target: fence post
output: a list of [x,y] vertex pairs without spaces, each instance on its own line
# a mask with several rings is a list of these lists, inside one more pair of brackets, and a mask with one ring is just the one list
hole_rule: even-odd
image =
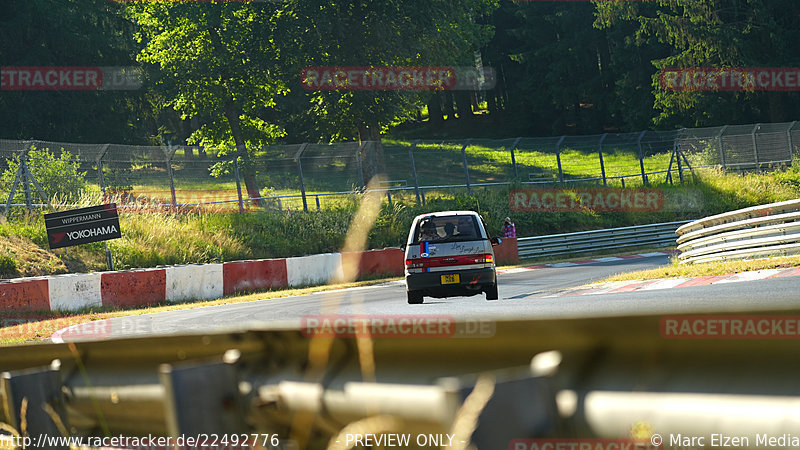
[[793,160],[794,150],[793,145],[793,141],[791,131],[792,133],[792,128],[796,125],[797,121],[793,121],[789,127],[787,131],[788,142],[789,146],[788,153],[788,160],[791,161]]
[[463,162],[465,177],[467,191],[468,195],[471,194],[471,188],[468,168],[468,164],[466,154],[466,149],[471,141],[469,138],[465,143],[461,150]]
[[234,173],[236,182],[238,202],[239,212],[242,213],[244,212],[243,204],[243,200],[240,175],[238,159],[238,155],[233,159],[234,165]]
[[643,151],[641,143],[644,136],[646,135],[647,131],[642,131],[639,136],[637,140],[637,146],[638,150],[640,167],[643,183],[643,185],[647,186],[648,182],[643,161]]
[[565,140],[566,136],[562,135],[556,145],[556,154],[558,169],[558,174],[560,183],[564,184],[565,183],[561,160],[560,155],[560,147],[563,141]]
[[[107,196],[103,170],[103,162],[102,160],[111,144],[105,144],[96,159],[99,182],[103,196],[103,202],[106,203],[110,200]],[[114,269],[112,252],[108,245],[108,241],[104,241],[104,246],[106,257],[107,266],[109,271],[113,271]]]
[[416,168],[413,153],[413,151],[416,147],[419,141],[420,140],[415,140],[409,148],[409,156],[412,172],[415,189],[417,204],[421,204],[421,195],[420,190]]
[[[5,213],[8,217],[10,214],[10,209],[15,193],[16,195],[17,188],[21,180],[23,166],[19,165],[13,182],[7,200],[5,208]],[[23,149],[23,155],[26,150]],[[20,156],[20,160],[23,158]]]
[[521,139],[521,137],[518,137],[514,142],[511,148],[511,156],[512,164],[514,172],[514,177],[517,182],[519,182],[518,168],[515,157],[515,150],[517,146]]
[[602,148],[602,145],[608,134],[609,133],[604,133],[601,137],[598,143],[598,148],[600,165],[602,178],[603,180],[604,186],[607,186],[607,182],[605,169],[604,164]]
[[28,159],[28,151],[36,144],[32,144],[23,154],[20,160],[20,164],[22,177],[23,191],[25,197],[26,207],[29,213],[32,211],[32,202],[30,188],[30,181],[28,176],[29,172],[27,163]]
[[720,156],[723,170],[724,169],[726,169],[726,159],[724,150],[724,146],[722,138],[722,136],[727,128],[728,128],[728,125],[724,125],[719,132],[716,137],[717,138],[720,151]]
[[670,160],[669,165],[667,170],[667,174],[665,179],[665,183],[668,182],[673,185],[672,179],[672,175],[671,173],[674,157],[675,159],[677,143],[677,137],[673,144],[673,151],[672,151]]
[[[302,143],[295,156],[297,162],[299,175],[300,179],[300,184],[303,207],[305,212],[308,212],[306,192],[304,181],[304,177],[303,173],[301,160],[302,154],[305,150],[309,143]],[[360,166],[360,154],[359,156],[359,168]]]
[[359,171],[359,175],[361,190],[364,190],[366,187],[365,179],[363,169],[363,164],[361,156],[363,149],[370,141],[363,141],[359,146],[356,152],[357,166]]
[[757,147],[756,130],[760,127],[761,123],[757,123],[754,127],[751,133],[753,144],[754,149],[755,167],[757,170],[760,167],[758,151]]
[[[96,160],[97,165],[99,182],[103,196],[103,202],[106,203],[110,200],[107,197],[103,171],[103,164],[102,159],[110,146],[110,144],[105,144],[101,150]],[[109,271],[114,271],[112,250],[108,247],[108,241],[104,241],[104,250],[105,248],[107,266]]]
[[98,172],[98,179],[103,195],[104,201],[106,201],[106,189],[103,170],[103,163],[102,158],[106,155],[107,150],[110,146],[110,144],[105,144],[96,159],[97,168]]
[[170,143],[169,147],[166,162],[167,164],[170,186],[173,208],[177,208],[176,194],[174,180],[174,176],[172,166],[172,157],[174,153],[172,151],[172,147]]

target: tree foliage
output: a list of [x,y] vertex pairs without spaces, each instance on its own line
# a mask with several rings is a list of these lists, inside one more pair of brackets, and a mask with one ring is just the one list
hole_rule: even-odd
[[[123,14],[124,6],[120,3],[104,0],[6,0],[0,10],[0,53],[3,67],[58,66],[135,66],[136,47],[132,37],[134,26]],[[34,139],[80,142],[141,142],[142,136],[148,132],[145,91],[25,91],[3,90],[0,96],[0,136],[7,139]]]
[[[478,0],[320,0],[175,2],[84,0],[11,0],[0,12],[0,48],[4,66],[124,66],[137,64],[147,70],[148,82],[141,91],[4,91],[0,99],[0,134],[3,138],[44,139],[81,142],[156,143],[174,139],[218,148],[238,158],[251,196],[259,193],[253,162],[263,144],[379,138],[392,125],[420,120],[421,111],[427,108],[432,130],[455,118],[467,119],[461,133],[475,133],[470,121],[478,104],[485,99],[494,135],[531,135],[572,134],[794,120],[800,112],[797,92],[667,92],[659,87],[658,72],[665,67],[800,67],[794,45],[800,35],[800,4],[792,0],[689,0],[561,2]],[[474,66],[476,54],[498,73],[498,87],[490,92],[306,91],[301,86],[301,70],[310,66]]]
[[654,118],[657,124],[669,126],[702,126],[759,121],[780,121],[793,120],[799,111],[796,105],[797,94],[754,92],[683,92],[665,91],[659,86],[658,71],[669,67],[797,67],[800,57],[790,48],[800,34],[800,24],[796,19],[800,13],[800,4],[788,0],[710,0],[701,2],[686,0],[664,0],[657,2],[598,2],[598,26],[609,29],[629,27],[625,37],[640,46],[666,45],[668,53],[651,59],[654,106],[660,113]]
[[[51,200],[54,196],[62,200],[68,201],[76,199],[88,186],[85,180],[86,172],[80,171],[80,164],[70,152],[62,149],[58,155],[45,148],[33,148],[27,152],[26,165],[30,173],[45,193]],[[14,182],[17,178],[22,156],[18,153],[7,160],[7,167],[0,176],[0,186],[4,192],[10,192]],[[21,202],[25,200],[23,180],[20,176],[16,190],[14,201]],[[41,197],[31,181],[30,187],[34,199]],[[5,203],[6,198],[1,199]]]

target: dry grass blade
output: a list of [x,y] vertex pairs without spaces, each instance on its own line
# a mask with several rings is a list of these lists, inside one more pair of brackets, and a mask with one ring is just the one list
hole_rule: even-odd
[[[358,277],[360,258],[359,252],[366,248],[369,231],[372,229],[380,211],[381,203],[381,195],[378,189],[385,177],[378,175],[369,182],[366,193],[362,197],[358,210],[351,222],[342,250],[342,254],[349,253],[348,257],[342,257],[342,270],[341,277],[335,277],[328,281],[331,283],[352,282]],[[309,362],[305,377],[307,381],[317,382],[329,361],[330,349],[334,339],[327,337],[313,337],[309,345]],[[362,377],[366,380],[374,380],[375,366],[371,338],[367,336],[357,338],[357,344]],[[298,444],[301,449],[306,447],[311,427],[315,418],[313,414],[303,413],[295,416],[292,423],[292,437]],[[321,314],[334,314],[339,310],[340,300],[335,300],[323,303]]]
[[355,435],[380,434],[400,431],[403,426],[403,421],[393,416],[381,415],[366,418],[349,424],[343,428],[339,434],[330,440],[327,450],[348,450],[354,447],[355,442],[347,443],[346,435]]
[[20,413],[20,431],[22,435],[27,435],[27,415],[28,401],[27,397],[23,397],[21,402]]
[[478,379],[472,391],[457,412],[451,431],[454,450],[463,450],[467,449],[472,435],[477,425],[478,419],[481,413],[493,395],[496,381],[492,375],[481,375]]
[[[83,362],[81,355],[76,346],[73,342],[68,342],[67,345],[73,357],[81,375],[82,376],[87,387],[92,387],[92,384],[89,378],[88,373]],[[99,425],[106,436],[111,436],[111,433],[99,403],[93,394],[91,397],[92,404],[97,415]]]
[[51,405],[46,403],[42,407],[46,413],[51,419],[58,429],[60,434],[65,437],[69,436],[68,435],[68,431],[65,426],[61,418],[55,410]]

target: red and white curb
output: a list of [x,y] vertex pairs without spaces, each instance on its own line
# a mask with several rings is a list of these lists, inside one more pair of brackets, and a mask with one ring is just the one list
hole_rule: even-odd
[[672,278],[649,280],[619,281],[599,283],[560,290],[555,292],[546,293],[523,297],[523,299],[532,299],[566,297],[586,295],[594,295],[657,290],[718,284],[730,283],[768,279],[800,276],[800,267],[784,269],[770,269],[715,276],[706,276],[687,278]]
[[343,278],[343,268],[347,267],[358,275],[402,275],[404,268],[403,252],[399,247],[353,253],[334,253],[285,258],[174,266],[146,269],[26,278],[0,281],[0,311],[78,311],[82,309],[101,306],[119,308],[136,307],[189,300],[210,300],[233,294],[268,289],[318,285]]

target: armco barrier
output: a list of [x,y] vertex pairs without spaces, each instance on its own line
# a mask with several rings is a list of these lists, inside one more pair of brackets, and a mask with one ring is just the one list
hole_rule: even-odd
[[[796,439],[798,427],[798,336],[796,324],[800,308],[788,309],[754,310],[735,316],[668,316],[652,314],[592,318],[549,318],[478,322],[464,318],[452,324],[463,331],[478,323],[492,323],[492,336],[468,335],[454,339],[422,331],[406,338],[372,335],[368,351],[376,369],[371,380],[364,382],[361,336],[337,336],[326,341],[327,366],[315,366],[319,342],[309,338],[302,328],[266,323],[256,329],[243,327],[229,332],[195,330],[193,334],[91,340],[70,345],[40,343],[0,348],[0,421],[33,436],[62,436],[53,423],[63,423],[72,436],[145,436],[136,442],[113,447],[139,448],[149,437],[215,435],[225,438],[225,433],[252,433],[261,441],[266,436],[289,440],[291,429],[309,433],[308,445],[280,445],[272,448],[328,449],[341,431],[356,435],[383,430],[413,436],[452,436],[482,450],[509,449],[513,439],[551,437],[605,438],[589,446],[565,439],[512,448],[659,449],[668,446],[609,442],[630,435],[634,427],[657,431],[664,436],[700,436],[706,444],[718,437],[747,436],[750,443],[735,448],[798,448],[797,444],[753,445],[758,437]],[[782,316],[784,334],[769,327],[753,339],[719,339],[723,320],[759,321]],[[303,414],[318,418],[299,428],[287,426]],[[677,323],[702,325],[686,336]],[[98,321],[94,333],[105,332],[109,322]],[[413,445],[392,445],[396,448],[434,448]],[[466,427],[456,426],[466,418],[472,422]],[[355,422],[377,417],[383,422]],[[465,448],[437,444],[435,448]]]
[[681,263],[697,263],[800,254],[800,199],[792,200],[742,209],[709,217],[685,225],[677,229],[679,257]]
[[557,255],[578,254],[599,251],[617,250],[628,247],[659,246],[670,246],[675,244],[676,234],[676,229],[690,221],[673,222],[642,225],[553,235],[526,237],[518,239],[520,257],[526,258],[547,257]]

